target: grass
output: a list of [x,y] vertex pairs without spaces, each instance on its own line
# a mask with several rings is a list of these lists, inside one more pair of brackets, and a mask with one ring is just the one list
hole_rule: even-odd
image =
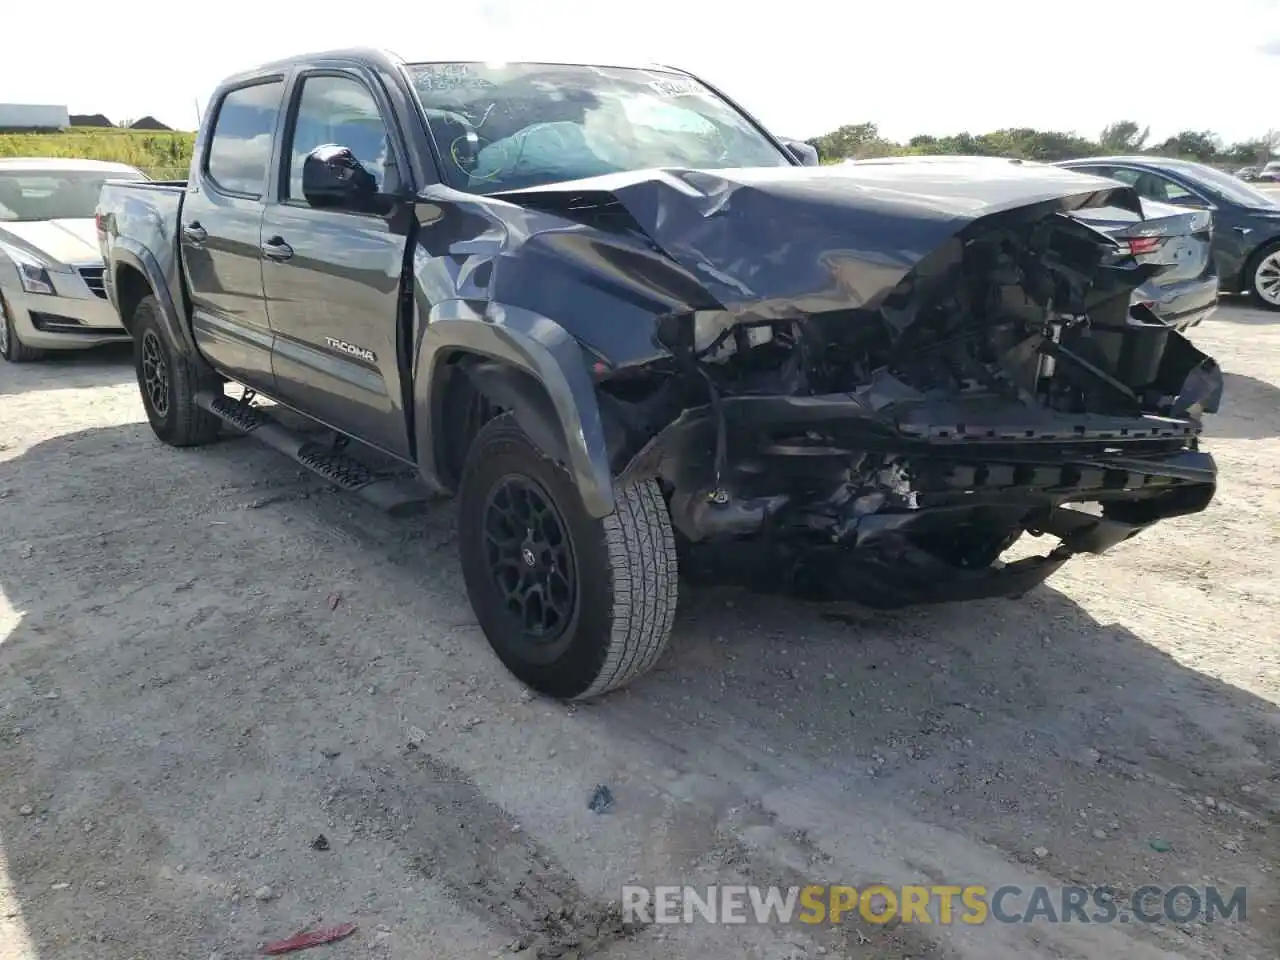
[[187,175],[195,137],[194,133],[141,131],[121,128],[72,128],[59,133],[0,133],[0,157],[51,157],[91,159],[125,163],[137,167],[154,179],[184,179]]

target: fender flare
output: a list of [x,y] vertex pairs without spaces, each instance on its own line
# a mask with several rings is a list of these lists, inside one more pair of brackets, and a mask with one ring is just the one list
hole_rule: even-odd
[[465,361],[470,374],[496,404],[510,410],[534,443],[548,456],[561,462],[572,474],[586,510],[597,519],[614,513],[614,492],[610,458],[600,411],[585,351],[564,329],[550,319],[523,309],[494,303],[480,305],[457,299],[434,304],[421,331],[414,359],[414,417],[419,466],[425,481],[437,487],[441,486],[435,448],[435,419],[439,410],[438,384],[442,367],[457,352],[475,358]]
[[161,317],[174,348],[186,356],[197,356],[198,352],[192,335],[173,299],[171,289],[162,270],[150,250],[138,242],[125,238],[117,238],[110,251],[109,262],[112,273],[111,297],[122,324],[127,327],[129,319],[121,312],[119,279],[121,266],[128,266],[140,273],[159,305]]

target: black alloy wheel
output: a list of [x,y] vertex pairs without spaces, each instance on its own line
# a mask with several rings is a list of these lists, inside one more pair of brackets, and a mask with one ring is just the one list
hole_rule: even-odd
[[527,652],[538,660],[557,655],[574,616],[578,594],[577,567],[567,525],[549,494],[533,479],[513,474],[501,478],[491,489],[484,507],[485,549],[495,585],[507,611],[521,623],[523,635],[535,649]]

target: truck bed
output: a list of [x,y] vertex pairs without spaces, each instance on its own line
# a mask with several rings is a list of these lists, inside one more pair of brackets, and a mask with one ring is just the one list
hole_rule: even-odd
[[104,188],[108,186],[148,190],[156,188],[167,189],[177,189],[184,192],[189,182],[187,179],[134,181],[130,180],[118,180],[112,179],[104,182]]
[[[188,180],[152,181],[107,180],[102,186],[96,209],[97,235],[104,262],[112,265],[110,250],[112,235],[131,238],[123,247],[136,258],[135,266],[157,286],[162,286],[173,304],[183,303],[178,242],[182,203]],[[126,328],[131,315],[131,302],[121,304],[121,291],[111,268],[104,273],[104,286],[110,299],[120,313]],[[121,262],[118,250],[115,263]]]

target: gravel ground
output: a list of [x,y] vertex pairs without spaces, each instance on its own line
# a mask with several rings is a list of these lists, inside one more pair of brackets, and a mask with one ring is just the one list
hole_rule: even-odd
[[[1231,304],[1192,336],[1228,370],[1226,407],[1209,428],[1223,476],[1217,502],[1203,515],[1167,522],[1102,558],[1079,558],[1025,599],[881,614],[780,602],[729,590],[685,591],[671,650],[651,676],[595,705],[572,708],[528,696],[496,663],[473,620],[457,568],[449,503],[414,521],[393,520],[330,488],[250,439],[185,452],[161,447],[146,426],[126,353],[95,354],[0,370],[0,959],[243,958],[311,923],[358,922],[356,934],[315,957],[459,958],[576,955],[604,958],[1038,958],[1275,957],[1280,954],[1280,389],[1280,317]],[[621,930],[613,912],[623,882],[1102,884],[1248,886],[1246,923],[875,926],[856,919],[831,928],[690,925]],[[587,808],[596,784],[608,784],[616,804],[602,815]]]

